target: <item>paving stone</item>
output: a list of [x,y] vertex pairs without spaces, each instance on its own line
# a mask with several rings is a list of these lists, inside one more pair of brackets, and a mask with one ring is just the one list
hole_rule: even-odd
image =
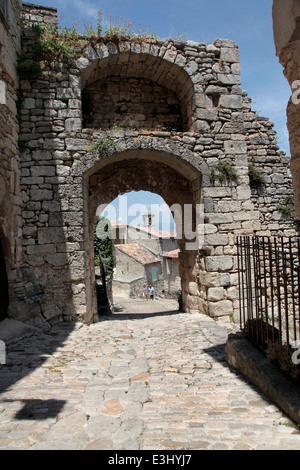
[[[143,304],[131,300],[126,306],[124,314],[104,317],[96,324],[72,328],[54,327],[50,334],[38,333],[20,337],[8,344],[8,364],[0,366],[1,393],[0,398],[0,450],[44,450],[181,450],[250,450],[254,449],[289,450],[300,448],[300,434],[297,428],[278,408],[235,372],[231,371],[225,361],[225,345],[228,332],[223,326],[201,314],[162,312],[163,302],[155,301],[151,306],[158,315],[141,316]],[[47,362],[37,361],[45,354]],[[124,330],[132,333],[124,338]]]

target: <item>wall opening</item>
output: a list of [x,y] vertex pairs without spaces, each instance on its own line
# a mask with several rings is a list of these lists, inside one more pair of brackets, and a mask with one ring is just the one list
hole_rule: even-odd
[[177,65],[166,60],[146,54],[134,54],[120,53],[96,61],[82,73],[82,100],[83,128],[107,129],[112,128],[163,130],[182,132],[187,131],[193,123],[193,84],[184,70]]
[[[187,163],[175,161],[179,158],[165,152],[150,150],[146,150],[130,150],[113,154],[90,170],[88,177],[89,209],[90,247],[86,248],[94,257],[91,249],[96,219],[96,213],[98,208],[98,214],[117,197],[135,191],[148,191],[159,195],[173,211],[176,229],[179,234],[176,238],[178,252],[178,270],[181,281],[183,307],[184,311],[197,310],[199,299],[196,294],[193,299],[189,288],[191,282],[197,283],[197,274],[198,251],[191,242],[191,238],[186,236],[186,222],[185,211],[190,211],[191,219],[190,231],[196,231],[196,205],[200,203],[201,189],[201,172]],[[95,290],[95,272],[93,267],[90,271],[92,294]],[[94,263],[92,258],[90,266]]]
[[184,124],[181,109],[180,101],[176,94],[167,88],[153,82],[152,80],[140,78],[134,78],[122,79],[118,77],[110,77],[110,81],[104,80],[97,80],[84,89],[82,94],[83,112],[83,127],[88,128],[107,129],[115,127],[140,129],[141,128],[148,129],[180,131],[184,131]]
[[[98,207],[98,215],[101,210],[100,218],[103,222],[102,217],[110,221],[112,238],[115,250],[115,265],[112,284],[112,298],[124,295],[134,298],[141,298],[144,284],[148,287],[154,285],[157,298],[164,299],[172,299],[177,300],[181,291],[181,279],[179,273],[179,250],[176,235],[176,227],[174,219],[169,207],[160,195],[147,191],[133,191],[118,197],[104,209]],[[99,277],[99,273],[96,267],[96,284]]]

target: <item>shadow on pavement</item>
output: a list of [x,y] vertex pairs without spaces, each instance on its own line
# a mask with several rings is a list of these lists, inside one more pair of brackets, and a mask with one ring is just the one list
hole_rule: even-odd
[[[47,360],[58,348],[62,347],[70,334],[76,328],[76,324],[70,323],[61,323],[54,326],[48,334],[35,329],[23,336],[11,338],[6,345],[6,364],[0,364],[0,399],[2,394],[7,391],[17,382],[23,378],[31,374],[38,368],[42,366]],[[19,401],[24,403],[24,407],[15,415],[15,419],[45,419],[48,417],[55,417],[64,405],[64,400],[53,400],[33,399],[27,400],[22,398]],[[0,400],[4,405],[11,400]]]

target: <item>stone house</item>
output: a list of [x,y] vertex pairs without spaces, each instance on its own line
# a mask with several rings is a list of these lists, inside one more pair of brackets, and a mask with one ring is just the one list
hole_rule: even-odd
[[[293,192],[289,171],[289,159],[278,147],[273,123],[252,111],[250,98],[242,88],[238,46],[229,39],[218,39],[212,44],[167,39],[102,37],[77,41],[73,56],[35,57],[39,26],[57,23],[57,9],[12,0],[1,3],[0,28],[0,149],[0,252],[2,277],[1,288],[9,299],[9,305],[2,314],[46,328],[52,324],[63,320],[97,321],[97,309],[93,252],[93,238],[97,207],[110,204],[118,195],[131,191],[143,190],[158,193],[174,211],[179,252],[179,265],[184,311],[202,311],[211,316],[231,316],[239,313],[236,237],[243,235],[289,236],[296,233],[294,221],[282,215],[277,207]],[[253,186],[249,169],[250,163],[264,179],[264,186]],[[230,169],[234,178],[224,180],[223,168]],[[21,55],[17,67],[17,51]]]
[[[113,240],[117,255],[117,265],[114,275],[115,280],[113,286],[120,288],[122,287],[133,296],[140,295],[141,290],[140,286],[141,282],[146,284],[155,283],[156,291],[159,295],[164,295],[165,292],[171,293],[177,292],[180,287],[180,279],[174,278],[176,282],[176,287],[172,288],[170,283],[173,279],[168,274],[168,287],[166,292],[165,286],[164,274],[168,272],[164,269],[163,256],[164,252],[177,249],[176,234],[173,232],[169,232],[156,229],[154,214],[151,214],[151,218],[152,224],[149,224],[149,215],[143,215],[143,226],[136,226],[115,221],[111,221],[114,240]],[[131,260],[136,259],[135,263]],[[135,287],[138,282],[138,288]],[[129,290],[128,286],[131,286]]]
[[181,279],[179,273],[179,248],[171,251],[162,253],[161,255],[163,260],[163,293],[166,297],[173,298],[177,298],[181,290]]
[[162,278],[161,259],[143,246],[137,243],[115,245],[116,259],[116,265],[112,287],[126,292],[133,297],[140,297],[142,292],[142,287],[145,283],[148,287],[151,283],[159,294],[160,293],[163,285]]

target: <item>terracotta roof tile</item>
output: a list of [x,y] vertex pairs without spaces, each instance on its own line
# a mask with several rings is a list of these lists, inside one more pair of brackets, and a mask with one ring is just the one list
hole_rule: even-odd
[[177,249],[167,252],[162,253],[161,256],[169,258],[178,258],[180,250],[181,249]]
[[139,262],[144,265],[147,264],[156,263],[160,262],[160,257],[156,256],[151,252],[144,247],[136,243],[132,243],[134,244],[119,244],[115,245],[115,248],[120,251],[135,259]]

